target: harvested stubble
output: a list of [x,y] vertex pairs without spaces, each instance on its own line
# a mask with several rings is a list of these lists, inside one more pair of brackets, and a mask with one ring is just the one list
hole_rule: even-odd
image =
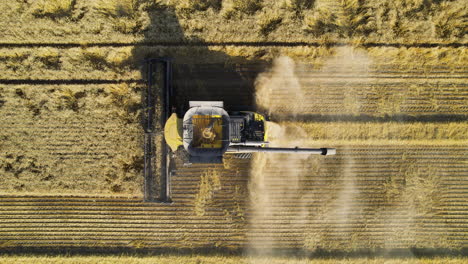
[[[250,230],[243,219],[255,217],[256,212],[249,209],[245,199],[250,195],[246,191],[249,172],[247,160],[238,160],[228,168],[216,166],[211,169],[219,170],[221,188],[213,191],[211,198],[205,205],[203,217],[198,215],[194,209],[199,192],[200,178],[207,168],[201,165],[185,167],[178,162],[177,176],[172,179],[174,205],[140,203],[142,199],[68,198],[40,198],[5,196],[0,200],[5,206],[0,215],[5,218],[0,231],[0,240],[9,241],[3,247],[26,246],[83,246],[128,247],[139,241],[138,247],[172,247],[191,248],[216,246],[238,248],[246,246],[248,242],[247,234],[266,246],[273,241],[277,247],[307,249],[314,250],[318,242],[323,250],[339,250],[357,248],[395,248],[422,247],[458,249],[464,245],[466,233],[466,220],[463,216],[467,209],[463,191],[467,186],[465,164],[467,148],[459,146],[353,146],[349,147],[337,145],[341,153],[334,158],[312,157],[291,163],[286,169],[279,163],[267,162],[264,170],[265,190],[271,194],[271,213],[261,217]],[[297,189],[285,191],[284,181],[296,183]],[[345,212],[337,209],[345,205],[349,208]],[[297,173],[296,178],[285,178],[292,173]]]
[[[450,146],[422,146],[408,145],[404,146],[382,145],[332,145],[339,150],[339,154],[333,158],[313,157],[289,157],[282,155],[257,156],[252,169],[254,185],[250,195],[254,196],[249,234],[252,248],[262,251],[287,246],[304,247],[311,250],[319,248],[329,250],[351,250],[365,248],[405,248],[416,247],[439,248],[459,248],[463,246],[466,220],[457,214],[467,208],[461,203],[466,198],[462,191],[466,186],[464,163],[466,147]],[[257,160],[266,158],[265,163]]]

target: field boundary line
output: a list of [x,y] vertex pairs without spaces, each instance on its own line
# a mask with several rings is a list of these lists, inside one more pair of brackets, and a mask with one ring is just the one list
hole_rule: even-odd
[[[0,84],[15,85],[27,84],[30,85],[58,85],[93,84],[101,84],[140,83],[142,84],[146,82],[141,79],[0,79]],[[375,78],[384,79],[468,79],[468,76],[449,76],[451,77],[443,76],[333,76],[333,78],[344,79],[377,79]],[[331,75],[329,76],[318,76],[313,78],[329,79]]]
[[144,83],[144,80],[138,79],[0,79],[0,84],[15,85],[20,85],[24,84],[31,85],[73,85],[78,84],[76,85],[85,84],[115,84],[126,83],[130,84],[131,83]]
[[0,42],[0,48],[41,47],[69,48],[82,47],[114,47],[149,46],[159,46],[172,47],[170,46],[183,47],[185,46],[190,47],[218,46],[239,46],[262,47],[285,47],[308,46],[318,47],[323,46],[335,47],[346,46],[379,47],[408,47],[425,48],[448,47],[458,48],[459,47],[468,47],[468,43],[460,43],[456,42],[452,43],[383,43],[373,42],[363,43],[337,42],[325,43],[317,41],[299,41],[295,42],[283,41],[265,41],[261,42],[237,41],[215,42],[216,41],[185,42],[177,41],[173,42],[161,41],[147,42],[106,42],[84,43],[76,43],[72,42],[68,43],[56,42],[41,43],[41,42],[18,43]]
[[[0,200],[5,199],[29,199],[58,200],[75,200],[80,199],[93,200],[97,199],[102,200],[102,199],[107,200],[113,200],[111,201],[117,200],[122,201],[120,200],[140,201],[144,195],[134,196],[130,196],[132,195],[127,196],[121,195],[123,196],[108,195],[110,196],[100,195],[89,196],[85,195],[65,195],[35,194],[31,193],[19,194],[7,194],[5,193],[0,195]],[[39,200],[37,201],[43,201]]]

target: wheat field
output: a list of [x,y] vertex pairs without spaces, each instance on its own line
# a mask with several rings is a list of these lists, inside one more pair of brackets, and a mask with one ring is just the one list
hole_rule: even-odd
[[[14,0],[0,2],[0,206],[0,251],[13,254],[0,256],[0,263],[408,263],[465,263],[468,223],[467,191],[468,115],[466,4],[463,0],[434,1],[286,0],[275,1],[261,0],[49,0],[27,1]],[[274,121],[270,130],[271,146],[335,147],[338,155],[327,157],[255,154],[251,160],[226,156],[223,164],[186,166],[176,157],[171,185],[173,204],[143,202],[145,187],[143,168],[145,93],[147,76],[144,59],[167,56],[173,59],[173,86],[177,92],[174,101],[180,107],[190,100],[223,100],[227,109],[242,106],[254,107]],[[161,118],[162,98],[156,96],[156,118]],[[158,124],[155,130],[155,141],[161,142],[163,128]],[[155,161],[163,158],[160,149],[156,148]],[[75,252],[73,256],[61,256],[65,252]],[[33,255],[44,251],[52,256]]]

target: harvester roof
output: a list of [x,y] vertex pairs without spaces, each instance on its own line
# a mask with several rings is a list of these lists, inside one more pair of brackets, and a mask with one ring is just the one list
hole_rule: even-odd
[[193,156],[203,156],[205,157],[220,156],[226,151],[229,145],[229,116],[223,108],[210,106],[197,106],[189,109],[185,114],[183,120],[183,140],[184,148]]

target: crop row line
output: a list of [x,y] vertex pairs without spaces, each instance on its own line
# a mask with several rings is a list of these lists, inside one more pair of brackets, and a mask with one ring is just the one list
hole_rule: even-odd
[[[0,225],[0,230],[11,228],[15,229],[30,228],[62,228],[66,229],[83,228],[133,228],[141,224],[141,228],[145,227],[155,229],[171,227],[180,227],[195,226],[201,229],[222,229],[233,224],[232,220],[222,219],[217,219],[217,221],[206,219],[189,219],[185,221],[180,219],[174,220],[170,219],[163,221],[152,219],[152,221],[142,221],[146,219],[129,219],[123,218],[119,221],[106,219],[101,219],[91,218],[89,222],[84,218],[80,221],[76,218],[71,219],[56,219],[66,221],[12,221],[16,219],[2,219],[5,220],[10,220]],[[467,233],[468,221],[460,221],[461,219],[442,218],[433,221],[429,218],[425,220],[416,221],[412,218],[397,218],[387,223],[386,219],[344,219],[340,220],[338,215],[336,219],[324,220],[299,219],[281,220],[271,218],[263,219],[255,219],[253,226],[264,226],[275,225],[294,228],[294,226],[326,225],[353,226],[358,226],[368,229],[376,228],[380,227],[408,225],[421,227],[464,228]],[[106,220],[104,221],[96,221],[98,220]]]
[[[70,210],[85,210],[102,208],[106,211],[110,211],[127,210],[131,211],[140,210],[161,210],[162,208],[167,211],[176,211],[178,212],[190,209],[191,205],[192,199],[180,199],[176,201],[177,207],[173,205],[161,205],[149,203],[147,205],[134,203],[135,204],[119,204],[118,202],[112,203],[94,203],[88,202],[88,205],[83,205],[83,202],[77,202],[79,205],[68,202],[64,202],[59,204],[55,203],[24,203],[20,204],[16,203],[2,203],[2,207],[0,211],[8,211],[16,207],[20,209],[13,209],[14,210],[32,210],[36,211],[41,210],[61,210],[65,211]],[[316,207],[323,206],[323,202],[328,200],[322,199],[310,199],[315,203],[299,204],[291,204],[291,201],[282,201],[287,197],[281,197],[270,206],[275,207],[280,207],[285,205],[291,208]],[[362,205],[369,206],[368,203],[371,202],[375,203],[380,202],[375,206],[394,206],[395,204],[387,201],[383,198],[379,199],[367,199],[356,201],[348,201],[349,205],[362,206]],[[444,207],[445,208],[452,206],[462,206],[463,209],[467,204],[464,204],[464,199],[459,199],[457,200],[448,198],[440,201],[447,203]],[[225,200],[221,200],[217,199],[217,202],[228,202],[232,200],[226,197]],[[291,196],[289,200],[295,200],[298,196]],[[318,193],[316,194],[319,196],[322,194]]]
[[108,84],[131,83],[144,83],[144,81],[140,79],[0,79],[0,84],[15,85],[25,84],[30,85],[70,85],[81,84],[85,85],[92,84]]
[[[79,233],[56,233],[30,234],[4,235],[0,234],[1,240],[19,240],[23,239],[40,240],[59,240],[69,238],[75,240],[99,240],[99,238],[113,240],[124,240],[143,236],[145,241],[162,240],[163,237],[168,238],[181,237],[185,235],[196,235],[199,239],[214,238],[218,241],[220,235],[223,237],[225,241],[229,241],[228,237],[242,235],[242,232],[231,232],[224,230],[216,230],[208,231],[205,233],[196,233],[200,230],[188,230],[188,229],[178,233],[162,232],[164,233],[156,232],[148,233],[142,232],[115,234],[102,232],[94,233],[81,232]],[[251,230],[251,235],[255,236],[255,240],[260,240],[263,238],[279,237],[283,240],[301,240],[304,231],[298,230],[294,232],[288,230],[272,232],[265,232],[265,230]],[[420,231],[425,233],[424,235],[418,234],[417,238],[421,239],[439,237],[443,236],[446,239],[464,240],[463,238],[467,234],[447,233],[445,235],[444,230],[427,233],[427,230],[415,230],[414,232]],[[392,234],[393,230],[366,232],[366,236],[377,240]],[[345,236],[356,231],[355,230],[343,231],[338,231],[326,234],[328,238]]]
[[[318,47],[325,46],[323,43],[310,41],[263,41],[259,42],[251,41],[224,41],[220,42],[212,41],[177,41],[173,42],[167,41],[148,41],[144,42],[91,42],[87,43],[71,42],[30,42],[24,43],[4,42],[0,43],[0,47],[26,47],[30,48],[43,47],[68,48],[81,47],[85,48],[88,47],[145,47],[158,46],[169,47],[173,46],[178,47],[195,47],[218,46],[237,46],[260,47],[285,47],[308,46]],[[408,47],[426,48],[449,47],[457,48],[460,47],[467,47],[468,43],[460,42],[441,43],[439,42],[407,43],[401,43],[397,42],[393,43],[369,42],[358,44],[364,47]],[[345,42],[332,42],[325,45],[338,47],[343,46],[349,46],[353,43]]]

